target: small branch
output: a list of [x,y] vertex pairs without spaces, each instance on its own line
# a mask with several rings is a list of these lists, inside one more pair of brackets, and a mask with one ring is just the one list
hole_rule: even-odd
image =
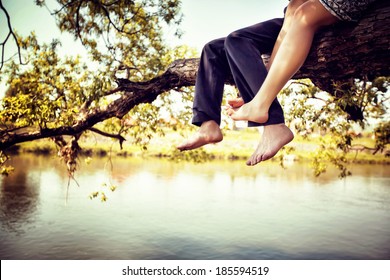
[[106,7],[101,3],[99,2],[98,4],[105,14],[109,22],[108,26],[112,25],[116,31],[117,30],[119,33],[123,33],[123,28],[121,29],[120,30],[112,20],[110,14],[110,13]]
[[84,46],[81,34],[81,30],[79,21],[80,19],[80,10],[83,3],[83,1],[80,1],[76,10],[76,21],[75,23],[76,27],[75,25],[77,35],[80,40],[80,41]]
[[305,87],[310,87],[310,85],[303,82],[296,80],[295,80],[291,81],[291,82],[288,87],[289,87],[294,84],[298,85],[307,86]]
[[[73,0],[75,1],[71,1],[63,5],[60,9],[53,12],[51,12],[52,17],[53,16],[59,14],[64,9],[71,5],[72,5],[77,2],[79,2],[79,0]],[[50,11],[48,8],[47,9]]]
[[120,1],[118,0],[116,0],[110,3],[102,4],[103,6],[107,7],[118,4]]
[[3,135],[14,132],[21,129],[27,128],[30,126],[21,126],[23,127],[18,127],[2,130],[0,130],[0,134],[4,134]]
[[114,89],[106,92],[102,94],[105,96],[108,96],[119,92],[122,90],[120,89],[122,88],[118,87]]
[[314,94],[313,96],[308,97],[308,99],[312,99],[316,100],[321,101],[327,105],[330,103],[331,103],[331,101],[318,97],[317,98]]
[[107,137],[113,138],[118,140],[120,144],[120,148],[123,149],[123,142],[127,140],[121,135],[119,134],[113,134],[105,132],[93,127],[92,127],[88,129],[93,132],[101,135]]
[[350,147],[350,150],[353,151],[360,152],[365,150],[372,151],[373,151],[374,154],[378,152],[378,149],[376,148],[368,147],[364,145],[360,144],[355,144]]
[[20,44],[19,43],[16,35],[13,31],[11,23],[11,20],[7,10],[6,9],[3,5],[2,0],[0,0],[0,8],[5,14],[7,19],[7,23],[9,31],[5,39],[1,44],[0,42],[1,50],[1,57],[0,70],[3,68],[5,60],[5,45],[10,37],[11,36],[14,38],[16,46],[17,46],[17,51],[19,59],[19,63],[23,65],[25,64],[22,61]]

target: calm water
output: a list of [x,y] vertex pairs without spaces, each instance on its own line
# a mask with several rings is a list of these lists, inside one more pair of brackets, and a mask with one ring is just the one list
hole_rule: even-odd
[[[388,166],[352,166],[354,176],[339,181],[336,171],[319,178],[314,178],[309,167],[296,164],[285,170],[273,163],[263,164],[253,168],[246,167],[244,162],[224,163],[214,162],[196,165],[188,163],[171,163],[163,160],[113,159],[114,169],[110,175],[107,159],[93,159],[89,166],[82,162],[76,176],[80,188],[72,181],[67,198],[67,178],[64,166],[57,158],[25,156],[13,158],[13,165],[18,168],[10,177],[0,177],[0,259],[390,259],[390,171]],[[98,199],[91,200],[87,197],[93,192],[105,189],[102,185],[111,182],[118,186],[115,192],[106,191],[108,199],[104,204]]]

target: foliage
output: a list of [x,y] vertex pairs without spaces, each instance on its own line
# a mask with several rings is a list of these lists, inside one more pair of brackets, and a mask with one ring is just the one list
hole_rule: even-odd
[[39,44],[34,34],[33,34],[24,39],[20,39],[21,46],[27,51],[25,56],[26,60],[30,61],[29,65],[25,67],[16,63],[10,63],[3,73],[9,76],[8,82],[9,88],[5,97],[2,101],[0,115],[0,126],[8,129],[12,129],[26,127],[38,127],[41,129],[73,124],[75,120],[74,117],[86,100],[98,100],[99,94],[110,86],[110,81],[101,73],[92,73],[85,64],[81,62],[79,57],[73,58],[69,57],[61,58],[58,53],[58,49],[60,42],[54,41],[50,44]]
[[13,167],[5,165],[6,161],[8,161],[9,157],[6,155],[5,155],[3,151],[0,151],[0,175],[3,175],[8,176],[14,169]]
[[[72,34],[88,51],[90,61],[83,57],[64,57],[60,55],[61,42],[55,38],[51,43],[40,43],[33,32],[23,39],[15,32],[16,44],[21,51],[25,64],[12,60],[6,63],[1,71],[3,77],[7,77],[8,90],[0,105],[0,137],[12,137],[15,133],[27,133],[31,131],[60,128],[77,124],[85,115],[108,106],[118,97],[115,90],[117,77],[124,77],[135,82],[147,80],[160,74],[174,60],[189,55],[193,55],[193,51],[185,47],[171,49],[167,47],[162,31],[166,25],[176,25],[181,22],[180,2],[176,0],[153,0],[133,1],[127,0],[111,1],[101,0],[97,1],[77,0],[69,1],[57,0],[58,8],[50,13],[55,17],[59,30]],[[126,134],[144,149],[154,134],[162,135],[160,124],[159,107],[149,104],[140,104],[121,120],[109,118],[101,127],[113,135]],[[60,147],[60,152],[68,166],[71,175],[75,171],[74,160],[68,157],[73,154],[63,150],[71,144],[63,141],[54,141]],[[40,0],[35,3],[42,7],[47,5],[49,1]],[[166,95],[161,102],[165,103],[170,100]],[[70,141],[78,140],[82,135],[78,135]],[[180,35],[180,29],[175,32]]]
[[[317,151],[313,155],[313,160],[314,174],[318,176],[326,171],[328,164],[332,164],[340,170],[340,177],[344,177],[351,174],[347,169],[347,162],[346,157],[347,153],[354,149],[352,141],[357,131],[361,131],[369,126],[375,125],[374,132],[376,143],[375,148],[371,147],[365,147],[366,149],[383,152],[385,148],[390,142],[389,132],[390,128],[388,100],[389,100],[389,78],[379,77],[372,82],[356,80],[353,87],[348,87],[347,90],[341,90],[341,84],[337,88],[337,93],[332,96],[328,93],[322,92],[308,80],[302,80],[293,82],[290,86],[284,89],[281,95],[282,103],[286,111],[287,121],[295,128],[296,132],[304,137],[315,134],[320,135],[320,144]],[[359,110],[364,117],[364,121],[357,121],[350,119],[346,112],[344,107],[359,104]]]
[[[105,73],[112,73],[115,67],[127,70],[130,78],[134,80],[144,80],[154,76],[164,69],[166,65],[161,59],[168,51],[164,43],[162,30],[165,25],[181,23],[180,4],[178,0],[145,0],[141,1],[127,0],[110,1],[104,0],[95,1],[79,0],[56,0],[61,7],[51,13],[56,17],[57,24],[61,31],[70,33],[86,47],[91,55],[92,59],[98,62],[100,67],[104,67]],[[44,5],[46,1],[39,1],[39,5]]]
[[175,162],[187,161],[195,163],[202,163],[212,159],[213,157],[212,155],[208,153],[202,148],[197,149],[193,150],[190,150],[184,153],[180,152],[178,149],[174,148],[173,147],[170,153],[170,160],[174,161]]

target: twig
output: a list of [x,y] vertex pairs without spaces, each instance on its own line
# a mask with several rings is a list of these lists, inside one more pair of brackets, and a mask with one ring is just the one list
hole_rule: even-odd
[[73,179],[75,183],[76,183],[78,187],[80,187],[79,183],[78,183],[73,174],[69,173],[68,174],[68,181],[66,194],[66,198],[65,205],[67,205],[68,201],[69,190],[70,184],[71,179]]
[[89,128],[89,130],[93,132],[101,135],[107,137],[113,138],[119,140],[121,150],[123,148],[122,143],[123,145],[124,140],[125,142],[126,140],[122,135],[118,134],[113,134],[105,132],[93,127]]
[[381,148],[376,148],[368,147],[364,145],[360,144],[357,144],[350,147],[351,152],[352,151],[356,151],[356,153],[366,150],[371,151],[373,151],[373,155],[375,155],[380,149]]
[[11,36],[14,38],[16,46],[17,46],[19,61],[19,63],[23,65],[24,64],[22,61],[20,44],[19,43],[16,34],[13,32],[11,22],[10,17],[7,10],[6,9],[3,5],[2,0],[0,0],[0,8],[5,14],[7,19],[7,23],[9,31],[5,39],[1,44],[0,42],[1,50],[1,57],[0,70],[3,68],[5,60],[5,45],[10,37]]
[[[62,10],[75,3],[79,1],[80,0],[73,0],[75,1],[71,1],[63,5],[59,10],[52,12],[51,11],[51,15],[56,15],[62,11]],[[49,11],[50,11],[46,5],[45,5]]]

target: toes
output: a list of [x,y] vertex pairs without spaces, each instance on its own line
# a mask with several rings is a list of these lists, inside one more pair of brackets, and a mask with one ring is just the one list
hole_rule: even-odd
[[247,160],[246,164],[249,166],[253,166],[253,163],[255,155],[253,155]]
[[243,99],[241,98],[234,98],[232,99],[228,99],[227,102],[231,107],[236,108],[241,107],[244,103]]
[[176,146],[176,148],[180,151],[184,151],[188,149],[188,144],[186,143],[179,146]]
[[251,166],[252,166],[252,161],[253,155],[246,161],[246,165]]
[[249,166],[253,166],[257,164],[262,161],[262,155],[260,154],[256,154],[252,155],[247,161],[246,164]]
[[247,161],[251,163],[249,165],[247,162],[247,165],[252,166],[254,166],[262,161],[262,157],[260,153],[260,155],[258,154],[254,155]]
[[227,107],[226,112],[229,116],[232,116],[235,112],[236,111],[232,108],[228,108]]
[[262,160],[264,161],[269,159],[275,156],[276,153],[270,152],[266,152],[268,153],[264,153]]
[[256,160],[254,164],[254,165],[260,163],[263,159],[263,154],[259,154],[256,156]]

